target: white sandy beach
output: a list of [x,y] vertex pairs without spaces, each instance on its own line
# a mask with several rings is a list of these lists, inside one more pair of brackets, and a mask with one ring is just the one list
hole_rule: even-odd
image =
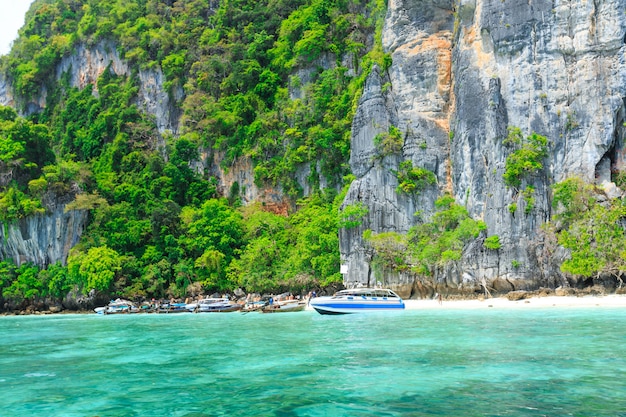
[[485,309],[489,308],[498,309],[523,308],[555,308],[572,307],[577,308],[588,307],[592,308],[617,307],[622,307],[626,308],[626,295],[607,295],[605,296],[554,296],[536,297],[515,301],[510,301],[506,297],[494,298],[489,298],[482,300],[444,300],[440,303],[436,300],[404,300],[406,309],[416,310],[425,309]]

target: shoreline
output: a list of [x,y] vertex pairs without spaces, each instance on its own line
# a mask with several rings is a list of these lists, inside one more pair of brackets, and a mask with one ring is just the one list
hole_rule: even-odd
[[[536,295],[517,300],[511,300],[505,295],[499,297],[471,299],[444,299],[440,302],[435,299],[404,299],[405,310],[464,310],[487,309],[526,309],[549,308],[626,308],[626,294],[608,294],[606,295],[564,295],[560,296],[552,295]],[[0,312],[0,316],[52,315],[75,314],[95,314],[89,310],[63,310],[58,312],[46,311],[28,311]],[[306,310],[314,310],[307,306]]]
[[572,307],[576,308],[589,307],[626,307],[626,295],[609,294],[611,295],[560,296],[535,296],[513,301],[509,300],[507,296],[481,299],[453,300],[442,300],[441,305],[438,300],[430,299],[424,299],[416,300],[412,299],[404,300],[405,304],[405,309],[410,310],[453,309],[485,309],[490,308],[494,309],[541,308],[549,308]]

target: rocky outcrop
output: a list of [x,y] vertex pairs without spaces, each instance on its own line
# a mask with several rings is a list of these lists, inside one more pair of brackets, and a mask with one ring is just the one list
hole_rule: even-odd
[[43,268],[58,261],[65,265],[70,249],[77,244],[84,229],[87,221],[88,212],[74,210],[64,213],[62,208],[58,208],[49,214],[22,219],[16,222],[7,224],[1,224],[0,231],[0,238],[2,243],[0,247],[0,259],[11,259],[18,265],[29,262]]
[[[95,87],[99,76],[108,68],[117,75],[130,76],[132,68],[126,60],[121,59],[114,42],[102,41],[94,46],[88,46],[82,43],[76,47],[74,53],[63,58],[61,62],[57,67],[57,79],[61,79],[64,73],[69,75],[70,86],[81,89],[90,84]],[[154,117],[157,128],[162,133],[166,131],[177,132],[179,114],[167,91],[163,90],[164,76],[159,68],[154,69],[142,70],[138,71],[139,85],[137,100],[138,106]],[[174,92],[174,100],[180,100],[183,96],[182,90]]]
[[[566,254],[544,239],[540,226],[551,217],[550,186],[573,175],[599,184],[615,195],[619,193],[611,183],[611,169],[624,169],[624,130],[626,86],[624,1],[566,2],[556,4],[548,1],[515,3],[478,0],[442,1],[390,0],[383,36],[383,46],[394,58],[387,74],[371,73],[353,125],[351,165],[356,177],[343,205],[363,202],[370,210],[361,227],[340,232],[342,263],[349,265],[345,281],[373,282],[367,246],[361,237],[363,230],[404,232],[418,221],[412,213],[432,214],[434,198],[449,190],[457,201],[467,207],[473,218],[485,220],[487,233],[467,248],[461,261],[437,273],[430,281],[430,288],[446,287],[448,291],[475,292],[485,286],[509,291],[567,284],[557,266]],[[507,153],[502,144],[509,126],[520,127],[525,136],[535,132],[549,139],[549,155],[542,171],[526,181],[534,187],[534,206],[528,209],[519,193],[504,184],[503,175]],[[405,199],[393,191],[398,182],[388,172],[405,158],[436,173],[439,187],[414,199]],[[372,139],[392,123],[405,134],[403,150],[396,156],[377,159]],[[480,240],[489,235],[498,235],[503,246],[497,250],[486,249]],[[388,285],[404,288],[419,277],[393,276]],[[507,208],[515,202],[519,208],[512,214]]]
[[[4,226],[0,232],[2,239],[0,246],[0,259],[13,259],[18,265],[25,262],[30,262],[42,267],[57,262],[65,263],[69,251],[78,241],[87,221],[87,213],[72,211],[63,214],[63,208],[53,204],[50,214],[21,220]],[[97,80],[107,68],[118,76],[131,76],[132,65],[121,58],[114,43],[106,41],[102,41],[92,47],[80,43],[71,55],[65,56],[57,66],[56,75],[57,80],[64,78],[69,81],[69,86],[81,89],[89,85],[94,85],[94,94],[97,94]],[[163,89],[164,77],[159,68],[146,70],[141,70],[137,73],[139,89],[135,104],[154,117],[155,124],[160,133],[177,133],[179,112],[173,102],[183,98],[182,90],[176,91],[172,97]],[[10,82],[0,73],[0,105],[16,106]],[[46,105],[46,93],[44,88],[39,98],[24,105],[27,114],[41,111]],[[165,143],[160,137],[161,142],[158,146],[164,147]]]
[[[342,263],[348,268],[343,280],[348,284],[359,283],[372,285],[379,281],[395,289],[404,297],[414,292],[415,277],[408,273],[383,274],[374,272],[371,264],[373,253],[362,237],[363,231],[369,229],[376,233],[391,231],[405,233],[420,220],[416,213],[421,210],[421,217],[427,218],[433,213],[434,201],[444,190],[449,189],[449,119],[452,100],[451,67],[451,47],[454,23],[452,2],[415,2],[408,4],[390,1],[383,36],[383,46],[392,54],[393,64],[385,74],[375,67],[368,79],[353,122],[350,165],[357,178],[351,185],[342,207],[360,202],[370,209],[358,228],[340,230],[340,246]],[[427,169],[437,176],[437,185],[428,187],[417,194],[397,193],[398,181],[394,173],[402,161],[411,161],[413,166]],[[374,143],[375,136],[388,132],[391,125],[403,133],[403,142],[401,151],[391,155],[381,155]]]
[[[97,81],[101,74],[108,68],[115,74],[119,76],[131,76],[133,67],[125,60],[121,58],[114,42],[103,40],[94,45],[78,44],[74,49],[72,54],[64,56],[56,68],[56,80],[66,78],[69,82],[69,86],[82,89],[89,85],[94,85],[94,94],[97,94]],[[163,88],[165,78],[159,67],[148,69],[140,69],[137,74],[139,89],[136,100],[137,106],[154,117],[155,124],[160,133],[177,133],[180,115],[175,102],[183,100],[184,94],[181,88],[175,89],[171,95]],[[6,105],[26,109],[26,114],[38,113],[46,106],[46,89],[42,86],[41,94],[36,99],[18,106],[14,97],[11,84],[4,74],[0,74],[0,105]]]
[[[453,51],[455,107],[451,126],[455,139],[451,147],[455,197],[465,203],[474,216],[484,218],[490,234],[501,236],[502,249],[483,258],[482,265],[474,265],[470,273],[493,280],[497,277],[508,279],[516,289],[566,282],[552,263],[559,263],[564,255],[544,256],[548,245],[541,233],[540,225],[550,219],[550,185],[573,176],[602,185],[610,182],[610,169],[623,169],[624,101],[626,86],[623,64],[626,19],[620,11],[626,5],[620,1],[568,2],[554,6],[552,2],[535,2],[514,6],[495,2],[467,1],[460,4],[458,42]],[[508,126],[519,126],[525,134],[536,132],[548,138],[550,145],[544,171],[529,180],[535,189],[533,210],[524,210],[522,199],[502,183],[506,153],[501,147]],[[519,210],[511,214],[506,207],[516,201]],[[477,253],[469,252],[467,258],[476,258]]]
[[14,106],[14,101],[13,96],[11,90],[11,85],[3,73],[0,73],[0,105],[7,106]]

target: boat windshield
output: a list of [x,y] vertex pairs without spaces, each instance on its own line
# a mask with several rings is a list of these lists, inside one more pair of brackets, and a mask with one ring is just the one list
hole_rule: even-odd
[[207,298],[199,301],[200,304],[213,304],[218,303],[227,302],[228,300],[224,298]]
[[386,289],[357,288],[353,289],[342,290],[336,293],[334,297],[355,296],[378,297],[399,298],[393,291]]

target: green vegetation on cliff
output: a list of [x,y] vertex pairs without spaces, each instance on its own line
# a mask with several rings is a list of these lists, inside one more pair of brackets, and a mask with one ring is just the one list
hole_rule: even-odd
[[626,221],[626,206],[623,200],[619,199],[608,200],[599,198],[603,192],[577,178],[570,178],[553,186],[554,192],[553,206],[555,213],[550,231],[556,234],[559,244],[571,251],[570,257],[564,261],[561,267],[563,271],[578,277],[587,278],[601,278],[605,276],[611,276],[622,282],[622,276],[626,271],[626,236],[624,232],[624,225]]
[[472,219],[465,208],[457,204],[451,196],[445,195],[437,200],[435,204],[437,211],[430,221],[415,226],[406,234],[390,232],[373,235],[369,230],[365,236],[375,251],[374,262],[379,268],[394,271],[409,270],[419,275],[426,276],[432,276],[438,268],[444,267],[450,263],[461,259],[463,249],[468,242],[478,237],[480,233],[486,229],[484,222]]
[[[390,65],[378,43],[386,4],[380,1],[367,3],[354,0],[245,1],[241,0],[214,2],[207,0],[177,1],[143,0],[116,1],[35,0],[10,54],[2,58],[0,68],[10,81],[19,111],[30,115],[24,119],[8,108],[0,108],[0,168],[4,179],[0,189],[0,215],[5,223],[45,211],[43,201],[55,196],[75,198],[66,208],[90,209],[90,222],[79,244],[73,250],[65,267],[56,264],[42,271],[31,265],[14,266],[9,259],[1,263],[6,272],[0,285],[3,297],[14,302],[39,297],[62,297],[74,288],[86,292],[92,289],[132,297],[185,296],[188,287],[201,285],[205,291],[230,291],[240,286],[249,291],[296,290],[339,281],[338,227],[341,196],[319,188],[320,176],[335,190],[344,187],[343,178],[348,172],[350,124],[364,81],[373,63]],[[238,183],[224,192],[210,173],[217,168],[227,170],[242,158],[253,162],[255,183],[261,187],[280,187],[290,198],[293,206],[288,216],[275,214],[261,205],[241,207]],[[57,74],[56,67],[80,45],[90,48],[111,48],[133,68],[130,75],[115,74],[111,68],[103,72],[96,84],[80,90],[70,85],[70,73]],[[153,119],[136,106],[140,71],[161,68],[170,98],[181,97],[175,108],[181,115],[177,136],[159,133]],[[308,165],[312,174],[306,179],[314,192],[303,200],[302,185],[295,180],[295,173]],[[212,160],[217,154],[222,166],[197,169]],[[33,103],[40,102],[45,89],[45,108],[32,113]]]

